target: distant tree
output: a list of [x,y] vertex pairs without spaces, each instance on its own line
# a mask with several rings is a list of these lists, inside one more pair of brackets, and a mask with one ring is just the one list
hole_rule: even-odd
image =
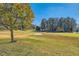
[[57,31],[63,32],[64,30],[64,18],[62,16],[60,19],[59,17],[57,24],[58,22],[57,27]]
[[75,32],[76,30],[76,25],[77,27],[76,20],[73,18],[71,18],[71,22],[72,32]]
[[41,22],[41,31],[46,31],[47,25],[47,21],[44,17]]
[[65,32],[71,32],[72,30],[71,23],[71,19],[72,18],[68,17],[67,18],[66,17],[64,21],[65,25],[64,28]]
[[31,28],[34,29],[36,28],[36,25],[32,24]]
[[65,19],[65,26],[64,26],[67,32],[72,32],[76,31],[76,23],[75,19],[68,17],[66,18]]
[[76,32],[79,32],[79,24],[77,24],[76,28]]
[[54,19],[50,18],[48,20],[48,31],[52,31],[53,27],[53,25]]
[[52,18],[49,18],[47,22],[48,24],[47,23],[48,31],[51,31],[52,26],[51,28],[52,21],[51,23]]
[[38,26],[36,26],[36,31],[40,32],[38,31],[40,31],[40,27]]
[[57,25],[57,18],[49,18],[48,21],[48,31],[54,31],[52,32],[56,31]]

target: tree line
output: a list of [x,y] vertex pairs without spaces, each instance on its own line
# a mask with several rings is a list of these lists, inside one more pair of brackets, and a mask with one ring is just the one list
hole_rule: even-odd
[[74,18],[68,17],[65,18],[63,17],[59,18],[49,18],[47,21],[44,17],[42,20],[40,26],[36,26],[36,30],[39,31],[52,32],[75,32],[76,30],[76,24],[77,26],[76,21]]

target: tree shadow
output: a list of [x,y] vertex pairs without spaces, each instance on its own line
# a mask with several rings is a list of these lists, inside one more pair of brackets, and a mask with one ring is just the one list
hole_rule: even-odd
[[10,44],[15,43],[17,42],[12,42],[8,39],[2,39],[4,40],[0,40],[0,45]]

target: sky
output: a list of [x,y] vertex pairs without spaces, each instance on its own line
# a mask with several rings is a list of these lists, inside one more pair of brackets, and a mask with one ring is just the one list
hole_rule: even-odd
[[72,3],[31,3],[30,6],[31,4],[31,8],[35,16],[33,23],[34,24],[39,26],[41,22],[42,19],[45,18],[48,20],[48,18],[52,17],[53,18],[59,17],[57,18],[64,17],[73,17],[79,25],[79,4],[75,3],[70,4]]

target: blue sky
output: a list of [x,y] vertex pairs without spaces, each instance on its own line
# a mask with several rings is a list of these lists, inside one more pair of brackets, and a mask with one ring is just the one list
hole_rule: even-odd
[[33,24],[38,25],[40,25],[42,18],[44,18],[48,19],[50,17],[69,17],[67,16],[72,17],[77,20],[76,21],[78,24],[79,22],[79,4],[75,3],[77,4],[73,4],[69,3],[71,4],[67,3],[32,3],[30,4],[32,9],[35,16],[33,23]]

